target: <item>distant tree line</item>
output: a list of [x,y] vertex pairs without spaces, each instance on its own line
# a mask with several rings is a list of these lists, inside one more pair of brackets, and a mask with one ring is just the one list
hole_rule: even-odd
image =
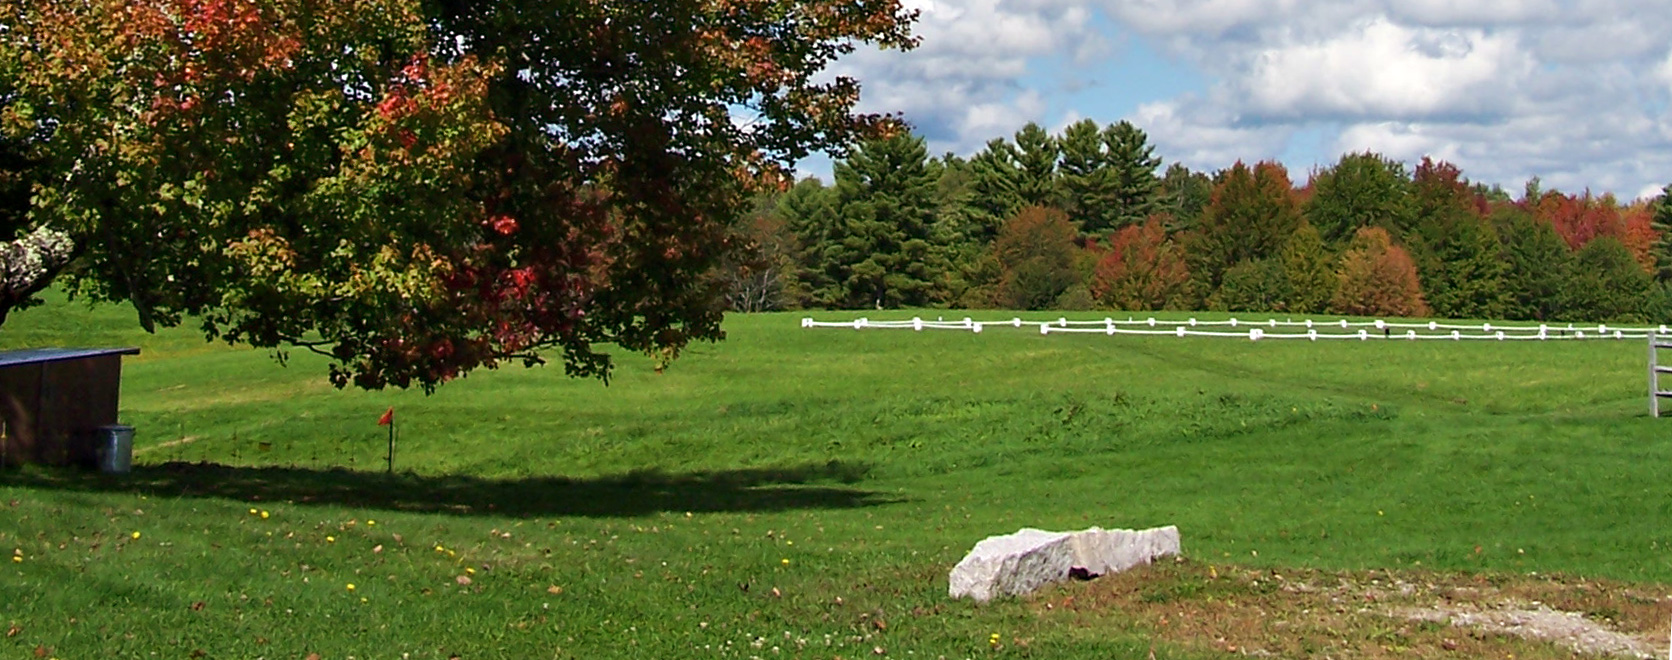
[[1565,321],[1666,322],[1672,314],[1672,206],[1665,195],[1624,204],[1611,196],[1543,190],[1534,178],[1517,199],[1497,186],[1472,185],[1452,164],[1425,159],[1413,168],[1374,153],[1348,154],[1297,186],[1279,163],[1237,164],[1214,173],[1196,172],[1176,163],[1164,168],[1144,132],[1126,121],[1104,127],[1085,119],[1054,135],[1031,123],[1009,139],[994,139],[975,157],[929,156],[923,139],[906,132],[863,143],[835,165],[833,185],[810,178],[759,199],[743,228],[754,257],[727,269],[733,308],[748,311],[803,308],[856,309],[919,307],[1090,310],[1211,310]]

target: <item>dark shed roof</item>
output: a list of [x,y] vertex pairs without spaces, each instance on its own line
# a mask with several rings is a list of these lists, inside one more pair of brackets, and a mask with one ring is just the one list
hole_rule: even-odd
[[136,347],[89,349],[49,348],[30,349],[0,352],[0,368],[115,355],[137,355],[141,351]]

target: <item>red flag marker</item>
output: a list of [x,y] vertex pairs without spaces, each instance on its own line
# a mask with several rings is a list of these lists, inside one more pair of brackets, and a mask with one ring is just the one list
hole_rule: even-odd
[[380,426],[386,426],[392,424],[393,420],[394,409],[391,405],[379,418],[377,424]]

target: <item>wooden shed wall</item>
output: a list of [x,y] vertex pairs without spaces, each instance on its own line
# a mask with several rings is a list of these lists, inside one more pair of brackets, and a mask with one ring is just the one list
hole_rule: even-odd
[[117,423],[120,388],[121,355],[100,356],[0,368],[0,418],[5,424],[6,463],[42,463],[56,465],[92,461],[91,445],[85,441],[94,428]]

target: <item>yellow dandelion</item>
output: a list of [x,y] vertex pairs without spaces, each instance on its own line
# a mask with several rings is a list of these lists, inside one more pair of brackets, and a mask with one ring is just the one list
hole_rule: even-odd
[[476,572],[474,568],[466,567],[465,570],[467,574],[469,574],[474,575]]
[[14,563],[22,563],[24,559],[22,555],[13,555],[12,559]]
[[787,566],[791,563],[789,559],[785,558],[781,560],[781,564]]
[[131,538],[136,540],[140,538],[141,536],[141,532],[137,531],[135,531],[131,533]]
[[249,509],[249,514],[252,515],[256,515],[258,514],[258,510],[254,508],[250,508],[252,509]]
[[259,515],[263,519],[268,519],[270,514],[267,510],[262,510]]
[[366,521],[367,526],[375,526],[376,524],[375,520],[370,520]]
[[445,551],[444,547],[440,545],[436,545],[434,549],[437,553],[445,552]]
[[360,598],[360,602],[364,604],[369,602],[369,599],[365,597]]
[[345,588],[349,591],[353,591],[356,590],[356,586],[352,583],[348,583]]

